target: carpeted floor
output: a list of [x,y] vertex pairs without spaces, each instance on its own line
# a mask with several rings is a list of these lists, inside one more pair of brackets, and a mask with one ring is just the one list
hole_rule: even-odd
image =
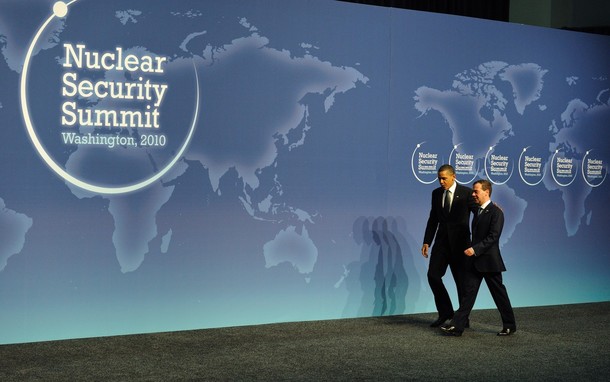
[[152,334],[8,345],[0,346],[0,381],[292,381],[601,381],[607,381],[610,375],[610,336],[607,326],[610,316],[610,302],[526,308],[515,309],[518,326],[517,334],[505,338],[497,337],[496,332],[502,327],[496,310],[475,310],[471,316],[471,326],[462,337],[446,337],[428,324],[437,317],[433,314],[420,314],[385,317],[290,323]]

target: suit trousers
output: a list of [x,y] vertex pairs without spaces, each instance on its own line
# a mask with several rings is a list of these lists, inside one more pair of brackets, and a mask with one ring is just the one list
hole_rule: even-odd
[[434,296],[435,304],[440,318],[451,318],[454,314],[454,309],[448,292],[443,282],[442,277],[446,274],[447,268],[450,268],[456,287],[459,302],[463,298],[462,277],[463,265],[461,259],[463,255],[452,254],[448,251],[444,251],[434,250],[431,255],[427,276],[429,284]]
[[473,268],[464,270],[464,295],[460,302],[460,306],[453,319],[452,324],[459,330],[463,330],[469,319],[469,316],[474,306],[476,299],[482,280],[484,279],[489,289],[491,295],[500,314],[504,328],[516,330],[516,324],[513,310],[508,295],[506,288],[503,283],[501,272],[480,272]]

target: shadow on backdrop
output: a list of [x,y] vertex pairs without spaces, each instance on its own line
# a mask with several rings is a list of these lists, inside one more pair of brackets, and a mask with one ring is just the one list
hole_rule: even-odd
[[353,225],[353,238],[360,250],[359,260],[351,263],[346,267],[348,272],[346,279],[346,284],[349,295],[343,314],[347,316],[384,316],[402,314],[407,311],[407,305],[412,311],[415,301],[407,301],[407,292],[412,288],[417,289],[409,295],[416,299],[419,295],[419,278],[413,262],[413,254],[404,235],[400,232],[405,229],[403,219],[391,217],[379,217],[375,218],[361,216],[356,219]]

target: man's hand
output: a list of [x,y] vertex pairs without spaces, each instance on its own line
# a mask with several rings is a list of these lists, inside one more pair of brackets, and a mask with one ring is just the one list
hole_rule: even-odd
[[471,246],[470,248],[466,249],[464,252],[465,255],[471,257],[469,256],[474,256],[475,254],[474,250]]
[[429,245],[427,244],[423,244],[421,251],[423,257],[428,258],[428,253]]

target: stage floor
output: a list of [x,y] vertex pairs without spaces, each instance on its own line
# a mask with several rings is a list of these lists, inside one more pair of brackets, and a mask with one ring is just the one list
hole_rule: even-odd
[[496,310],[477,310],[471,314],[471,326],[462,337],[447,337],[429,326],[436,314],[421,314],[265,325],[86,339],[7,345],[0,346],[0,381],[81,381],[86,380],[109,381],[235,380],[254,381],[380,381],[432,380],[477,381],[606,381],[610,373],[610,302],[521,308],[515,309],[518,327],[517,334],[504,338],[495,335],[502,325]]

